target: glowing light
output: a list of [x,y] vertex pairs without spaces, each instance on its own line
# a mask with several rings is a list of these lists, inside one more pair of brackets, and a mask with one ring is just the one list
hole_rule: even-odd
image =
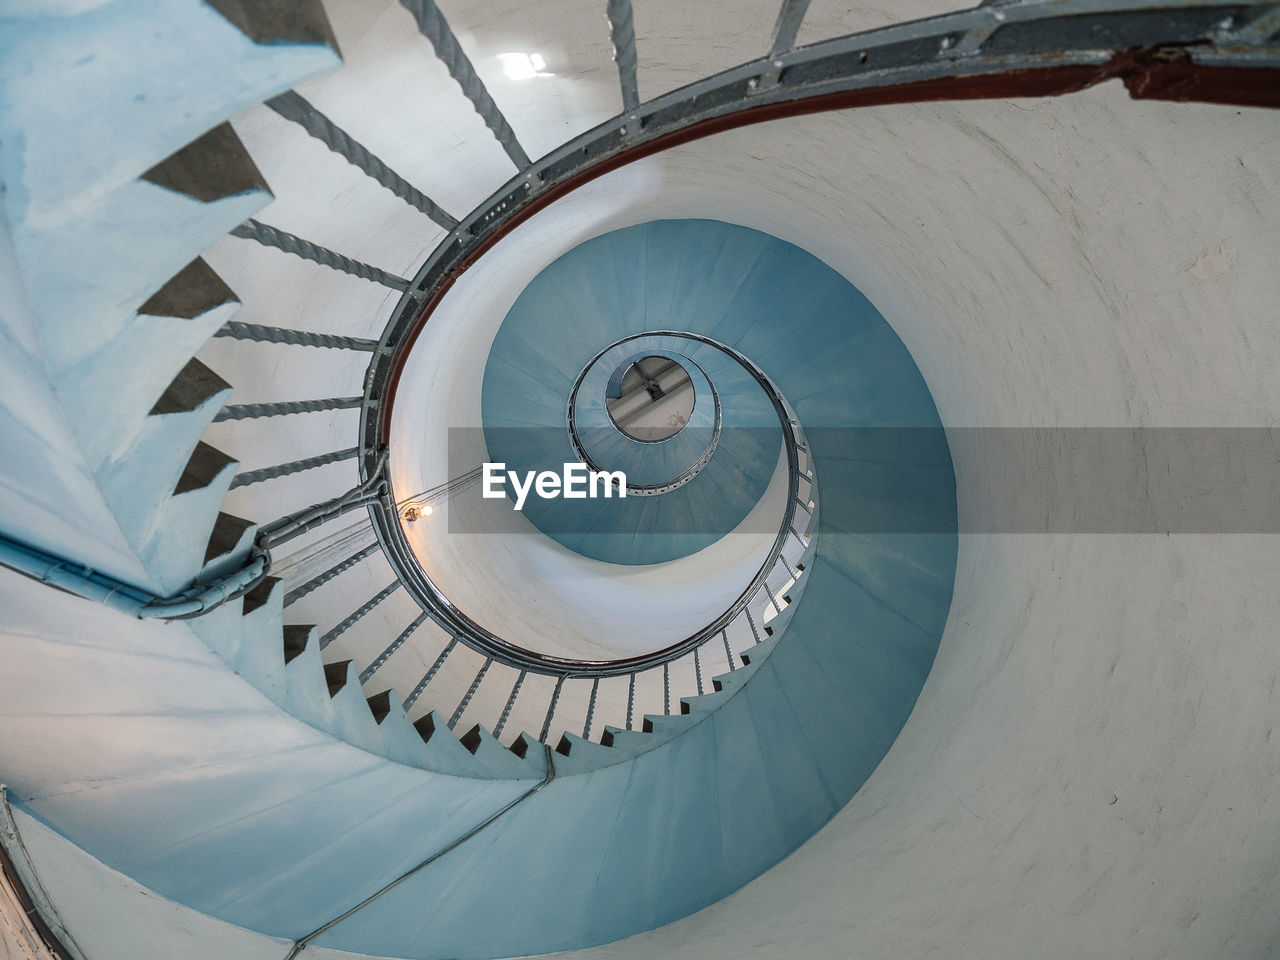
[[496,55],[503,64],[504,72],[508,78],[515,80],[527,80],[539,77],[553,77],[555,73],[545,72],[546,63],[542,55],[536,53],[509,52]]
[[434,512],[431,505],[421,505],[413,504],[404,508],[401,514],[403,519],[408,523],[412,524],[419,519],[431,516]]

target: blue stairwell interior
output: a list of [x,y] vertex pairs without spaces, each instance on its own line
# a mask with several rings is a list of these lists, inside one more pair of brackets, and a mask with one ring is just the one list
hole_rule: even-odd
[[[315,944],[375,955],[467,960],[581,948],[644,931],[714,903],[793,851],[851,799],[895,740],[926,680],[948,615],[956,562],[955,479],[937,411],[911,356],[882,315],[842,277],[802,249],[756,231],[712,221],[656,221],[590,240],[549,266],[517,302],[495,342],[484,382],[485,427],[563,427],[568,387],[592,355],[623,336],[655,330],[692,330],[732,346],[761,366],[798,412],[822,478],[821,525],[801,596],[741,668],[716,678],[716,692],[686,700],[687,714],[646,718],[646,731],[609,731],[610,746],[573,739],[567,756],[554,755],[555,778],[484,831],[317,939]],[[313,629],[284,626],[280,585],[272,583],[190,626],[133,623],[74,599],[60,606],[58,630],[31,627],[28,642],[56,651],[64,676],[100,690],[101,729],[81,733],[82,752],[26,766],[10,781],[16,804],[111,866],[170,899],[256,931],[297,940],[308,935],[489,817],[552,772],[538,749],[519,758],[490,738],[473,754],[442,730],[425,743],[395,703],[379,722],[370,714],[355,664],[322,664]],[[53,121],[33,112],[54,80],[30,57],[2,56],[6,71],[32,70],[13,88],[30,94],[3,115],[8,213],[16,255],[47,365],[50,392],[77,424],[81,452],[149,586],[167,593],[249,547],[253,525],[218,512],[234,466],[198,442],[236,373],[189,368],[193,352],[234,311],[234,297],[193,263],[206,245],[269,199],[264,185],[242,180],[223,198],[197,199],[140,177],[235,111],[336,62],[325,42],[254,44],[204,4],[182,2],[126,14],[223,37],[237,49],[208,56],[242,65],[219,76],[203,63],[196,93],[164,95],[162,72],[102,90],[102,111],[137,110],[127,127],[161,131],[113,151],[90,211],[122,203],[155,244],[138,244],[130,270],[105,255],[113,236],[86,236],[95,297],[72,305],[52,257],[62,242],[33,213],[69,202],[59,187],[94,177],[40,168]],[[726,444],[690,484],[609,518],[617,527],[555,536],[589,556],[634,564],[682,556],[732,528],[763,490],[778,460],[777,428],[747,383],[709,350],[695,354],[746,445]],[[47,70],[68,66],[83,40],[39,21],[0,36],[59,52]],[[68,722],[70,714],[44,709],[28,732]],[[139,760],[141,743],[167,756],[167,773]],[[153,99],[136,108],[136,86],[155,79]],[[214,136],[199,149],[236,153],[236,145]],[[93,769],[112,770],[109,782],[82,789]],[[31,675],[26,696],[40,697],[50,678]],[[24,582],[5,587],[15,598],[43,588]],[[116,217],[89,213],[83,222],[106,229]],[[101,17],[125,17],[127,4],[105,4]],[[107,21],[85,25],[86,37],[109,35]],[[140,361],[122,366],[119,349]]]

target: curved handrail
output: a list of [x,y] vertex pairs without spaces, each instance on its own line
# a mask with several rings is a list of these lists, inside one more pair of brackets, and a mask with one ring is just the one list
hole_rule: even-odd
[[[597,678],[636,674],[676,661],[724,631],[766,587],[766,581],[777,566],[795,519],[801,476],[799,426],[786,401],[767,375],[743,354],[728,345],[704,335],[681,331],[649,331],[614,342],[624,342],[644,336],[678,336],[721,350],[751,375],[765,392],[780,422],[787,465],[788,486],[783,518],[766,558],[734,602],[705,626],[677,642],[642,655],[606,661],[585,661],[539,653],[506,641],[477,622],[451,602],[420,566],[401,527],[395,495],[389,483],[383,488],[370,508],[375,534],[396,573],[429,618],[464,645],[496,661],[532,673],[568,678]],[[816,487],[809,475],[811,494]]]
[[[705,449],[691,465],[677,476],[659,483],[640,484],[628,481],[626,487],[628,495],[653,496],[671,492],[688,483],[709,463],[718,445],[722,432],[723,419],[721,401],[715,385],[697,363],[687,358],[682,358],[697,369],[709,385],[714,407],[712,434]],[[585,449],[578,431],[576,412],[577,397],[583,381],[594,365],[607,353],[621,344],[652,336],[687,336],[683,333],[666,332],[640,333],[617,340],[596,353],[584,366],[576,378],[569,393],[566,412],[569,440],[575,454],[589,470],[599,471],[603,468]],[[667,440],[644,440],[627,437],[637,443],[646,444],[663,443]],[[622,432],[610,414],[610,423],[616,431]]]

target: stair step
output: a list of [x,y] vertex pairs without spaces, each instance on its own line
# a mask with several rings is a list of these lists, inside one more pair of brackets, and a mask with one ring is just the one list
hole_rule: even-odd
[[256,528],[250,522],[222,512],[220,508],[235,474],[236,462],[202,443],[196,449],[172,495],[163,500],[151,523],[151,530],[138,549],[139,556],[161,593],[170,594],[186,587],[195,579],[210,580],[240,567],[247,559]]
[[324,674],[328,692],[330,699],[334,698],[347,684],[348,669],[353,661],[350,660],[324,663]]
[[703,716],[716,710],[734,694],[730,691],[715,690],[704,694],[681,697],[680,702],[680,712],[682,716]]
[[459,739],[465,748],[472,753],[476,761],[475,772],[497,777],[528,778],[540,779],[546,775],[546,763],[545,750],[539,749],[527,750],[524,756],[519,756],[504,746],[485,728],[477,724]]
[[283,629],[283,649],[284,661],[286,665],[305,650],[310,639],[315,634],[317,627],[309,625],[286,625]]
[[371,714],[375,722],[380,726],[390,713],[391,705],[391,690],[385,690],[366,699]]
[[643,719],[643,732],[662,738],[669,738],[678,734],[687,728],[687,722],[679,715],[658,715],[646,714]]
[[273,597],[278,600],[282,599],[283,590],[279,586],[282,581],[278,578],[268,576],[243,596],[241,614],[246,617],[250,616],[261,608],[265,607],[272,601]]
[[459,740],[449,728],[446,721],[438,712],[434,710],[414,722],[413,726],[418,730],[426,747],[426,762],[431,769],[459,776],[491,775],[489,766],[475,757]]
[[217,577],[217,571],[235,569],[243,564],[253,540],[253,535],[257,526],[250,521],[220,511],[208,540],[203,561],[205,578]]
[[[211,244],[270,202],[271,195],[229,125],[223,124],[179,150],[140,178],[119,188],[88,215],[46,233],[30,244],[26,255],[40,258],[38,267],[25,271],[32,303],[42,327],[49,364],[65,406],[74,413],[91,463],[115,454],[113,441],[122,428],[139,423],[172,377],[195,351],[180,352],[184,340],[161,336],[140,307]],[[139,365],[118,366],[131,357],[147,356],[149,360],[138,376],[122,377],[120,372]],[[74,271],[75,283],[58,282],[68,271]]]
[[632,754],[626,750],[584,739],[577,735],[566,732],[562,736],[556,748],[555,762],[557,767],[557,773],[566,775],[580,773],[585,773],[631,759]]

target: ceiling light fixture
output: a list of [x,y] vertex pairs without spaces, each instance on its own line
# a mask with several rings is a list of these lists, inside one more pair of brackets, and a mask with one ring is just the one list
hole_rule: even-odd
[[515,80],[527,80],[539,77],[553,77],[555,73],[545,72],[546,63],[544,58],[538,53],[509,52],[496,55],[502,61],[505,74],[509,78]]

